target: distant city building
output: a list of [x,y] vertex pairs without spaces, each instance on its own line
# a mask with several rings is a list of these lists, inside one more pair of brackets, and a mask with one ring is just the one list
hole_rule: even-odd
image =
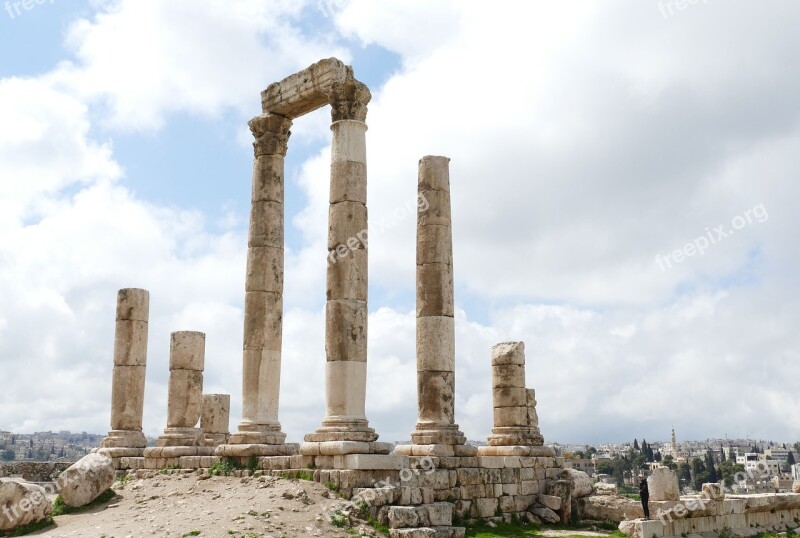
[[783,448],[771,448],[765,450],[764,453],[765,456],[770,457],[775,460],[781,461],[782,463],[786,463],[788,460],[789,453],[793,451]]
[[595,464],[594,459],[565,459],[564,463],[564,467],[574,469],[580,471],[586,472],[588,476],[593,477],[595,474]]

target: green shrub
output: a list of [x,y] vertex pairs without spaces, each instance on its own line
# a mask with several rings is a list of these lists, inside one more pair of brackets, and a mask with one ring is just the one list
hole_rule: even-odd
[[237,465],[233,459],[228,457],[224,457],[210,467],[209,472],[212,476],[226,475],[230,474],[237,469]]

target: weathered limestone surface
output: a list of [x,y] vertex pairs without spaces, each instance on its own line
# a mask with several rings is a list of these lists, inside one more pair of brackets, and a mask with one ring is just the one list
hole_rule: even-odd
[[0,478],[0,517],[0,531],[10,531],[14,529],[41,521],[50,515],[53,507],[46,497],[46,492],[43,487],[16,479]]
[[[375,443],[378,436],[369,424],[365,411],[367,368],[367,343],[368,325],[367,295],[368,285],[366,139],[367,126],[364,122],[371,95],[367,87],[353,78],[351,69],[344,74],[344,78],[333,82],[325,93],[331,106],[332,133],[330,197],[329,209],[327,291],[325,339],[326,363],[326,415],[320,428],[305,437],[306,444],[301,447],[301,453],[320,453],[322,443],[340,442],[354,444],[339,446],[341,456],[358,448],[363,453],[388,452],[384,443]],[[330,73],[338,69],[338,64],[328,63]],[[317,64],[310,69],[319,71],[323,68]]]
[[591,495],[593,492],[593,486],[591,478],[585,472],[573,469],[564,469],[560,476],[561,480],[568,480],[571,484],[571,493],[573,500]]
[[726,528],[734,536],[752,536],[757,534],[781,532],[797,527],[800,520],[800,494],[760,494],[742,496],[730,495],[721,500],[698,496],[684,496],[678,501],[659,501],[650,503],[651,520],[638,519],[623,521],[619,525],[620,530],[635,538],[665,538],[692,535],[712,536],[720,534]]
[[417,314],[416,337],[418,411],[418,420],[411,436],[415,446],[398,448],[398,452],[414,455],[428,449],[433,453],[445,454],[449,451],[455,454],[454,446],[460,445],[459,451],[465,456],[475,455],[477,451],[474,447],[465,445],[466,439],[455,422],[455,339],[451,215],[449,191],[449,158],[440,156],[424,156],[418,163],[418,196],[430,202],[417,215]]
[[538,417],[535,410],[536,403],[534,390],[525,388],[525,365],[524,342],[509,342],[495,345],[492,349],[492,375],[494,418],[494,427],[488,441],[489,447],[502,446],[543,446],[543,439],[538,426]]
[[[242,418],[236,432],[228,437],[228,446],[218,449],[218,455],[234,456],[257,455],[266,456],[284,452],[284,448],[273,448],[283,445],[286,435],[281,430],[279,411],[282,335],[284,268],[284,163],[292,121],[286,114],[264,109],[264,113],[252,119],[248,124],[255,139],[249,238],[245,290],[245,318],[243,344]],[[291,101],[279,91],[267,99],[263,92],[261,100],[277,99],[285,104]],[[222,439],[220,431],[206,440],[212,445],[219,445]],[[272,85],[272,90],[281,90],[280,86]],[[289,445],[289,450],[296,450],[296,445]]]
[[640,502],[628,498],[615,495],[592,495],[578,500],[578,505],[583,519],[621,521],[639,518],[644,516],[643,510]]
[[112,380],[111,431],[101,442],[101,447],[113,452],[117,449],[139,449],[138,456],[147,444],[142,428],[148,333],[149,307],[149,291],[141,289],[129,288],[119,290],[117,298],[115,339],[114,350],[114,366]]
[[352,78],[352,68],[335,58],[328,58],[320,61],[303,70],[269,86],[261,94],[262,112],[279,114],[288,118],[296,118],[324,106],[329,103],[329,93],[332,86]]
[[74,507],[80,507],[90,503],[112,486],[115,478],[115,471],[112,459],[101,454],[94,453],[86,456],[64,471],[59,477],[57,481],[60,496],[67,505]]
[[230,395],[226,394],[205,394],[202,401],[201,424],[204,440],[204,444],[208,446],[217,446],[227,442],[229,434],[230,402]]
[[677,476],[674,472],[667,467],[663,466],[654,469],[651,475],[647,479],[650,500],[655,501],[676,501],[680,499],[680,491]]
[[[205,360],[205,333],[190,331],[180,331],[171,333],[169,390],[168,397],[168,421],[164,434],[157,439],[156,447],[198,447],[202,442],[202,431],[196,427],[201,415],[204,364]],[[164,454],[164,450],[145,449],[145,457],[158,457]]]

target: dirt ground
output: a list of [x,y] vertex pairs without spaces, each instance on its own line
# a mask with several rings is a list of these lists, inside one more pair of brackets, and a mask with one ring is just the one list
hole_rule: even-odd
[[[344,537],[358,535],[332,525],[330,516],[349,505],[319,483],[301,480],[290,480],[266,476],[255,478],[213,477],[202,479],[195,473],[171,474],[157,474],[151,478],[133,479],[124,484],[117,482],[113,487],[118,496],[105,505],[86,512],[54,517],[56,526],[30,535],[53,537],[136,538],[148,536],[178,538],[188,536],[237,538],[318,536],[323,537]],[[354,520],[355,529],[363,536],[375,536],[375,530]]]

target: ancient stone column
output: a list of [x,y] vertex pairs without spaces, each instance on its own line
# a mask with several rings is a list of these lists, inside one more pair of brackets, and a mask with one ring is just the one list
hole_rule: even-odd
[[418,399],[418,420],[415,431],[410,434],[415,445],[463,445],[467,440],[454,422],[455,404],[455,341],[452,240],[449,174],[449,157],[425,156],[419,161],[418,196],[426,201],[426,210],[418,212],[417,227],[417,310],[416,343]]
[[525,365],[524,342],[510,342],[495,345],[492,349],[492,377],[494,416],[494,427],[488,441],[489,446],[542,446],[543,440],[537,426],[531,423],[537,421],[535,409],[535,394],[525,388]]
[[227,442],[229,435],[230,399],[230,395],[226,394],[207,394],[203,396],[201,418],[201,428],[206,446],[217,446]]
[[[229,444],[282,445],[286,436],[282,431],[278,416],[279,408],[282,332],[284,267],[284,161],[292,120],[279,115],[266,113],[254,118],[248,124],[254,136],[254,161],[246,281],[244,341],[243,349],[243,401],[242,418],[237,432],[230,436]],[[265,445],[260,451],[252,447],[248,448],[248,455],[273,455],[274,450]]]
[[304,438],[309,442],[341,441],[372,442],[379,437],[369,426],[365,413],[367,369],[367,276],[368,272],[367,251],[367,196],[365,124],[367,105],[371,97],[369,90],[359,82],[352,80],[346,83],[336,84],[330,94],[332,110],[332,149],[329,218],[326,323],[326,415],[320,429]]
[[168,395],[168,416],[167,425],[163,435],[156,440],[156,447],[189,447],[200,446],[202,439],[201,431],[197,426],[201,414],[204,364],[205,360],[205,334],[201,332],[183,331],[171,333],[170,359],[169,363],[170,373]]
[[[111,431],[101,442],[101,449],[143,449],[147,444],[142,428],[148,333],[149,305],[149,291],[141,289],[130,288],[119,290],[117,300],[112,391]],[[132,456],[137,455],[130,451],[119,455]]]

